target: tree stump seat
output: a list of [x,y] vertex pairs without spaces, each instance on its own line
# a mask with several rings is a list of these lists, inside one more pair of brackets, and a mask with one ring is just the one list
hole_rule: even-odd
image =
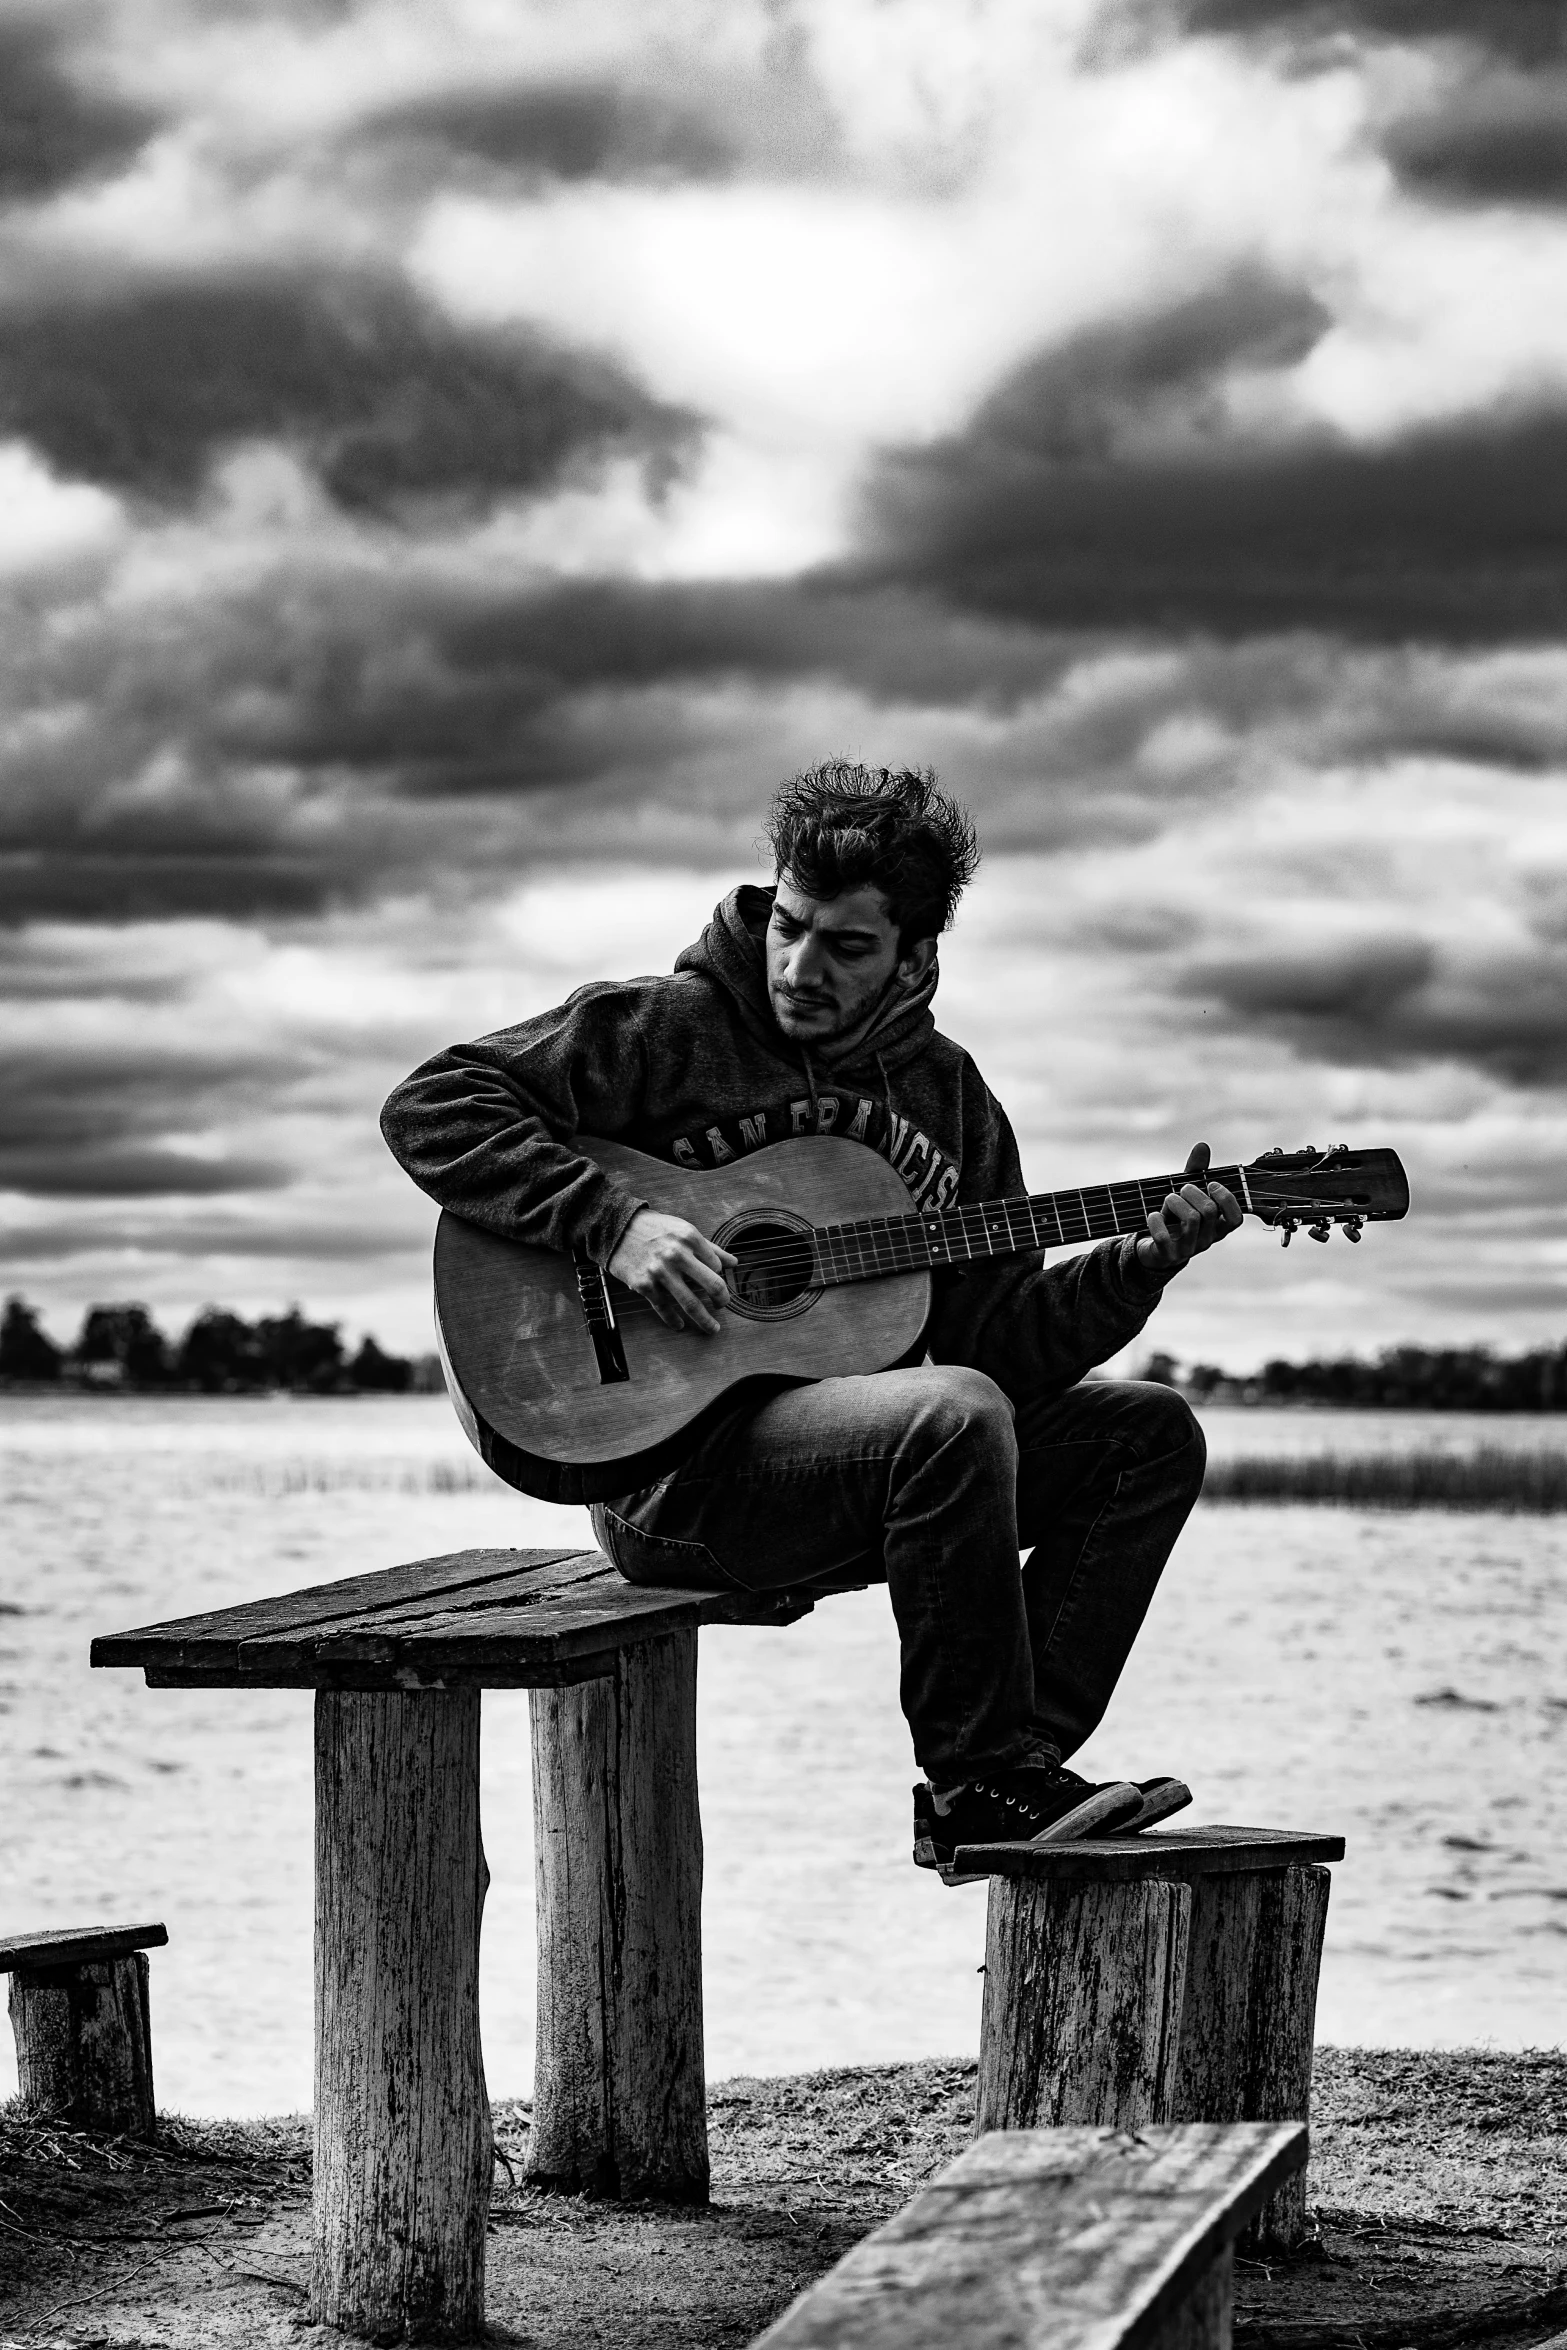
[[996,2132],[979,2139],[795,2301],[753,2344],[753,2350],[1023,2350],[1230,2350],[1234,2247],[1241,2231],[1306,2161],[1306,2134],[1302,2124],[1189,2124],[1128,2132],[1079,2127]]
[[93,1641],[94,1665],[141,1667],[150,1687],[307,1687],[315,1689],[315,2142],[312,2316],[352,2331],[464,2336],[481,2328],[492,2143],[478,2027],[478,1950],[486,1872],[478,1813],[480,1690],[527,1687],[531,1694],[539,1984],[530,2176],[567,2187],[689,2203],[706,2202],[709,2182],[701,1982],[702,1849],[695,1739],[697,1633],[704,1622],[787,1624],[809,1613],[823,1587],[762,1595],[634,1587],[598,1551],[496,1550],[454,1554]]
[[19,2088],[24,2106],[81,2128],[150,2140],[155,2132],[147,1949],[168,1943],[162,1922],[48,1931],[0,1937],[0,1973],[11,1974],[9,2009],[16,2044]]
[[[996,1845],[958,1848],[952,1873],[990,1876],[976,2132],[1082,2123],[1135,2131],[1169,2123],[1305,2122],[1308,2116],[1317,1989],[1330,1882],[1326,1863],[1344,1857],[1341,1837],[1221,1825],[1161,1829],[1058,1846]],[[1293,2171],[1252,2224],[1247,2247],[1293,2245],[1305,2230],[1305,2172]]]

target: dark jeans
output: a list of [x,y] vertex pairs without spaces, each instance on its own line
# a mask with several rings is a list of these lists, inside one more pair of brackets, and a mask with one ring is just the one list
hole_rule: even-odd
[[938,1788],[1028,1759],[1068,1758],[1101,1721],[1174,1541],[1200,1490],[1206,1453],[1202,1432],[1180,1395],[1156,1384],[1095,1381],[1014,1407],[993,1380],[971,1369],[931,1365],[799,1386],[722,1422],[678,1471],[656,1486],[592,1511],[601,1544],[631,1582],[757,1591],[837,1579],[886,1580],[901,1641],[901,1699],[920,1766]]

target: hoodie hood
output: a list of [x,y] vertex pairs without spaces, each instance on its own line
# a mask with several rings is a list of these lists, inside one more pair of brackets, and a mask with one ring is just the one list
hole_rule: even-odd
[[743,884],[720,902],[700,938],[676,957],[675,971],[698,973],[721,986],[732,999],[748,1032],[781,1058],[800,1060],[809,1075],[812,1067],[848,1075],[857,1066],[884,1071],[902,1065],[925,1049],[936,1031],[931,1005],[940,978],[937,962],[912,986],[895,981],[853,1030],[821,1044],[802,1045],[787,1037],[774,1018],[767,990],[764,941],[774,896],[773,889]]

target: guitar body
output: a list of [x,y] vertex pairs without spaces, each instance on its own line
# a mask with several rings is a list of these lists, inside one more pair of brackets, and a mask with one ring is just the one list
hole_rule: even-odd
[[812,1227],[911,1214],[909,1193],[888,1162],[860,1143],[825,1136],[783,1141],[715,1170],[685,1170],[614,1143],[578,1136],[575,1147],[646,1204],[686,1219],[723,1245],[771,1246],[778,1266],[767,1291],[738,1289],[718,1337],[666,1327],[639,1298],[613,1284],[611,1304],[624,1375],[607,1374],[588,1321],[576,1263],[564,1253],[515,1243],[443,1212],[435,1243],[436,1318],[443,1365],[453,1403],[471,1441],[492,1470],[522,1491],[556,1502],[607,1500],[653,1481],[678,1461],[708,1424],[754,1382],[759,1399],[769,1386],[885,1370],[916,1349],[930,1309],[930,1275],[919,1269],[853,1285],[812,1287],[807,1276],[808,1243],[794,1238]]

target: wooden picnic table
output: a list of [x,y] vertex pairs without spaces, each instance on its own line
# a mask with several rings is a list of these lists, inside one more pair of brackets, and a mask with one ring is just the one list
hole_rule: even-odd
[[477,2016],[479,1929],[487,1877],[479,1821],[479,1707],[483,1687],[531,1689],[540,1998],[530,2176],[601,2191],[705,2202],[708,2190],[700,1919],[702,1852],[695,1742],[697,1631],[704,1622],[787,1624],[808,1613],[821,1590],[750,1595],[631,1586],[598,1551],[526,1549],[461,1552],[93,1641],[93,1665],[141,1667],[150,1686],[315,1689],[315,2138],[312,2315],[365,2334],[404,2328],[461,2337],[483,2325],[485,2232],[493,2158]]

